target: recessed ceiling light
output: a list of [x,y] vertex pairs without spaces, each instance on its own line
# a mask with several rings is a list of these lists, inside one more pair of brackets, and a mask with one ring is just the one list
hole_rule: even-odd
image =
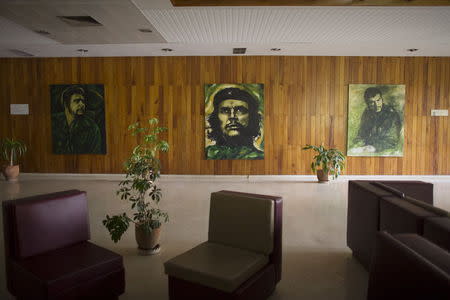
[[152,30],[150,29],[142,28],[138,30],[141,32],[146,33],[152,33]]
[[171,52],[174,50],[170,48],[164,48],[160,50],[163,50],[161,51],[167,52]]
[[49,35],[50,33],[48,31],[42,30],[37,30],[33,31],[39,34],[45,35]]
[[274,51],[281,51],[281,48],[272,48],[269,50]]
[[406,50],[409,52],[415,52],[419,50],[420,49],[414,48],[410,48]]

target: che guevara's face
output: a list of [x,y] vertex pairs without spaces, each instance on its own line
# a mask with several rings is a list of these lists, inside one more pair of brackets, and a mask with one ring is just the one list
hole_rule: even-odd
[[376,112],[380,112],[382,108],[383,104],[383,100],[381,94],[378,94],[373,97],[367,99],[367,104],[369,109]]
[[244,101],[232,99],[226,99],[219,104],[218,109],[218,118],[220,122],[220,126],[222,133],[226,136],[233,137],[238,136],[242,134],[242,129],[247,127],[249,123],[249,115],[248,104]]
[[73,94],[70,99],[69,108],[70,113],[73,115],[83,115],[85,112],[85,100],[83,95],[79,94]]

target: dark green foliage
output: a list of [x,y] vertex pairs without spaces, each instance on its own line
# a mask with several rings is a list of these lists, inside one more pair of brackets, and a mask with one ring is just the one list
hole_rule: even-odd
[[133,124],[128,127],[133,136],[142,136],[143,142],[135,147],[130,156],[125,163],[126,179],[119,183],[119,189],[116,193],[121,199],[131,202],[131,207],[134,211],[132,218],[128,217],[125,213],[111,217],[107,215],[103,223],[110,233],[113,241],[117,242],[128,228],[129,222],[133,222],[138,226],[143,227],[146,232],[150,232],[154,229],[160,227],[163,222],[168,222],[168,214],[159,209],[157,205],[160,201],[162,196],[161,189],[157,187],[155,182],[159,176],[161,166],[160,161],[157,157],[158,152],[167,152],[169,149],[169,145],[165,140],[160,140],[158,135],[168,129],[157,126],[158,122],[157,118],[153,118],[148,121],[148,127],[141,127],[138,122]]
[[314,157],[314,161],[311,164],[311,169],[314,173],[320,167],[326,174],[332,174],[336,179],[340,175],[344,168],[345,157],[342,152],[335,148],[327,149],[322,145],[319,147],[307,144],[302,150],[307,150],[312,149],[319,153]]
[[126,215],[124,212],[122,215],[118,215],[110,217],[109,215],[106,215],[106,219],[102,221],[104,226],[107,228],[111,235],[111,239],[115,242],[117,243],[120,239],[124,232],[128,229],[130,220]]
[[17,162],[18,157],[22,156],[27,150],[27,147],[23,141],[17,140],[13,138],[9,139],[10,138],[5,138],[0,141],[0,148],[1,154],[4,160],[8,161],[11,166],[15,165]]

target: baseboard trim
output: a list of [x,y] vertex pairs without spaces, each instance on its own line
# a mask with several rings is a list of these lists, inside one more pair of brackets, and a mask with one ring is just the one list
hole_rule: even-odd
[[[212,182],[262,182],[266,181],[279,182],[312,182],[317,181],[317,177],[313,175],[181,175],[171,174],[169,175],[161,175],[160,181],[189,181]],[[68,173],[20,173],[20,180],[59,180],[95,180],[120,181],[125,179],[125,174],[90,174]],[[433,182],[438,181],[450,181],[450,175],[342,175],[336,181],[361,180],[417,180]]]

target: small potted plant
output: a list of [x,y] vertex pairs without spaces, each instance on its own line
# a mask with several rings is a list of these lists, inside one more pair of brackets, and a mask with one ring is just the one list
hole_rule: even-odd
[[17,159],[21,156],[27,151],[27,147],[23,141],[17,140],[13,138],[9,139],[10,138],[5,138],[0,141],[0,146],[2,157],[5,161],[8,161],[8,165],[4,166],[2,171],[7,181],[17,181],[18,176],[20,171]]
[[167,142],[159,139],[159,134],[167,130],[166,128],[158,127],[158,119],[154,118],[148,120],[148,126],[141,127],[139,123],[132,124],[128,128],[132,133],[133,136],[139,136],[143,141],[134,148],[130,156],[125,163],[126,178],[119,183],[119,188],[116,193],[123,200],[129,201],[134,212],[131,218],[125,213],[112,216],[107,215],[103,221],[103,225],[107,228],[114,242],[118,242],[129,226],[130,222],[135,224],[135,235],[138,246],[138,248],[144,250],[148,254],[158,253],[160,249],[158,242],[162,223],[168,221],[168,214],[160,209],[158,206],[162,196],[161,189],[157,187],[156,181],[160,174],[160,161],[157,157],[158,152],[168,152],[169,146]]
[[340,175],[344,168],[345,157],[342,152],[335,148],[327,149],[322,145],[319,147],[307,144],[302,150],[307,150],[312,149],[318,153],[314,158],[314,160],[311,164],[311,169],[313,172],[317,172],[317,175],[319,182],[328,182],[328,177],[330,173],[333,177],[335,179]]

